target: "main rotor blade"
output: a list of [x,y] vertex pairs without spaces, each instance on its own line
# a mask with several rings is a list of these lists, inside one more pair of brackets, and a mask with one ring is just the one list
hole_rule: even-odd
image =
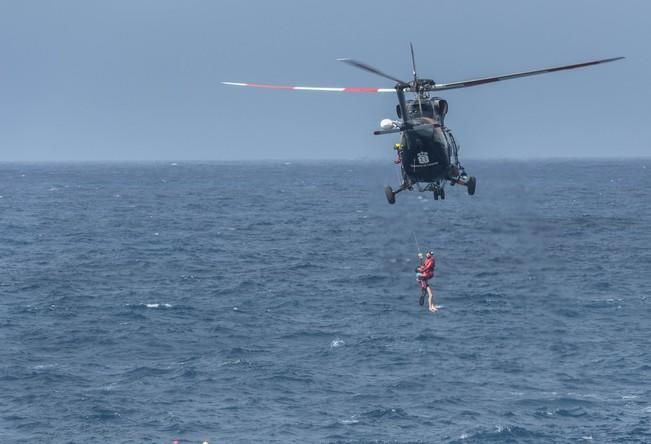
[[435,84],[425,88],[429,91],[434,91],[461,88],[474,86],[522,77],[554,72],[579,68],[590,66],[598,64],[611,62],[623,59],[625,57],[617,57],[598,60],[575,64],[522,72],[497,76],[457,82]]
[[408,85],[408,83],[387,74],[369,65],[352,59],[346,58],[340,58],[336,60],[347,63],[358,68],[365,70],[380,76],[396,82],[404,86]]
[[333,92],[360,93],[395,93],[395,88],[383,88],[361,87],[321,87],[299,86],[274,85],[268,84],[245,83],[233,82],[220,82],[225,85],[250,87],[257,88],[276,89],[293,90],[310,91]]

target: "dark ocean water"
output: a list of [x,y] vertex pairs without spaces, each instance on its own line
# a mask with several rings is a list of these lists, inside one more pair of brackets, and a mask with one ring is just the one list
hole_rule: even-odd
[[[0,443],[127,443],[346,442],[517,443],[651,443],[651,160],[637,161],[470,162],[465,166],[478,177],[477,195],[470,197],[460,187],[447,188],[447,200],[434,202],[429,193],[400,194],[395,206],[387,205],[381,186],[398,181],[392,167],[381,163],[83,164],[0,164]],[[419,290],[414,279],[417,249],[434,248],[437,259],[436,300],[444,307],[435,315],[418,305]]]

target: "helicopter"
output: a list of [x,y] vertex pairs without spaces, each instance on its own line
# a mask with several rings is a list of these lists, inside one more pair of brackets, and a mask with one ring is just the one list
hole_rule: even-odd
[[[417,74],[413,44],[410,43],[412,70],[412,80],[406,81],[387,74],[368,64],[348,58],[342,58],[337,60],[397,83],[393,88],[289,86],[251,83],[221,82],[226,85],[260,88],[306,91],[361,93],[396,93],[398,100],[396,107],[397,119],[383,119],[380,123],[380,128],[372,134],[379,135],[400,133],[399,143],[395,143],[396,157],[395,163],[400,165],[402,180],[398,188],[394,190],[391,186],[386,186],[384,191],[389,204],[394,204],[398,193],[406,190],[413,191],[415,186],[420,192],[432,192],[434,200],[445,199],[445,184],[465,186],[469,195],[475,195],[477,181],[476,177],[467,174],[459,159],[459,145],[452,132],[444,123],[449,107],[448,102],[444,98],[429,95],[433,92],[476,86],[506,80],[535,75],[579,68],[620,60],[625,57],[617,57],[489,77],[446,83],[436,83],[433,79],[419,78]],[[406,93],[416,96],[407,100]]]

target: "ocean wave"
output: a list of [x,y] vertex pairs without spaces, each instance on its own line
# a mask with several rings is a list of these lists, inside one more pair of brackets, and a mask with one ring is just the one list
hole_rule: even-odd
[[[484,187],[472,198],[453,188],[444,203],[416,193],[401,193],[396,206],[387,205],[382,192],[384,167],[373,163],[291,165],[272,164],[94,165],[0,165],[3,223],[0,253],[2,270],[0,314],[0,421],[7,442],[202,442],[344,442],[539,443],[648,441],[649,398],[644,381],[648,371],[649,250],[651,218],[651,173],[634,162],[475,162],[471,165]],[[417,303],[420,290],[413,279],[417,251],[434,247],[437,260],[435,299],[446,308],[433,316]],[[305,193],[304,185],[320,191],[337,189],[337,193]]]
[[533,431],[521,426],[499,424],[492,427],[480,427],[476,430],[469,431],[462,433],[458,439],[449,441],[452,444],[494,443],[536,443],[545,442],[552,443],[557,442],[555,438],[542,432]]

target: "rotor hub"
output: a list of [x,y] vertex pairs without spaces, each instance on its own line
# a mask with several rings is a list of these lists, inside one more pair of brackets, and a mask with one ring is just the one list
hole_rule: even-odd
[[420,79],[420,78],[410,82],[407,85],[412,92],[417,93],[424,95],[426,94],[434,88],[436,84],[434,80],[430,79]]

